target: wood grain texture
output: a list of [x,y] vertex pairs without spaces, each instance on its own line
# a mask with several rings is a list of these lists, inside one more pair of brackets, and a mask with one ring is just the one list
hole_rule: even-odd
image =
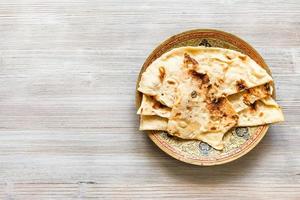
[[[237,0],[207,1],[186,1],[172,0],[167,2],[156,0],[144,1],[76,0],[0,0],[0,199],[10,200],[59,199],[228,199],[287,199],[295,200],[300,198],[300,1],[241,1]],[[267,135],[255,149],[241,159],[226,165],[213,167],[198,167],[179,162],[161,152],[146,136],[138,131],[138,123],[134,104],[135,84],[142,63],[155,46],[171,35],[194,28],[216,28],[236,34],[250,43],[261,53],[272,70],[277,88],[277,97],[284,110],[286,122],[272,126]]]

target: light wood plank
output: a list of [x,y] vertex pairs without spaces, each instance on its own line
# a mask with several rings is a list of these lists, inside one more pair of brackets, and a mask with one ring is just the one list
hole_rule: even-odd
[[[151,0],[146,2],[134,0],[121,1],[69,0],[14,0],[8,1],[0,0],[0,199],[12,200],[57,199],[229,199],[300,199],[300,150],[298,142],[300,138],[300,47],[300,4],[297,0],[279,1],[242,1],[238,0],[204,1],[191,0],[187,2],[176,0],[167,1]],[[139,132],[134,100],[136,79],[143,61],[156,45],[171,35],[194,28],[216,28],[236,34],[250,43],[261,53],[272,70],[276,85],[278,101],[284,110],[286,122],[273,126],[260,144],[246,156],[234,162],[221,166],[203,168],[182,163],[164,154],[143,134]]]

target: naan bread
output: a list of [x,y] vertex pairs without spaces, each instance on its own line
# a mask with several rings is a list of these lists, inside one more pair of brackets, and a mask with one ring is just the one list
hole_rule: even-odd
[[140,118],[140,130],[159,130],[166,131],[167,129],[168,119],[153,115],[141,115]]
[[169,118],[171,112],[171,108],[167,107],[163,105],[159,102],[154,99],[153,97],[149,96],[148,96],[144,94],[142,98],[142,100],[140,108],[138,110],[137,114],[144,115],[155,115],[166,118]]
[[[158,116],[149,116],[141,115],[141,130],[165,130],[170,134],[185,139],[195,139],[203,141],[207,143],[216,149],[223,149],[223,144],[222,139],[225,133],[237,123],[237,114],[233,109],[228,100],[224,97],[214,101],[208,98],[207,94],[210,89],[210,86],[208,77],[193,73],[188,76],[191,76],[178,86],[176,94],[176,100],[170,114],[169,120]],[[143,104],[155,104],[155,100],[146,97]],[[151,106],[142,106],[145,107],[154,108]]]
[[160,102],[168,107],[172,107],[175,101],[175,97],[176,89],[184,77],[181,76],[184,70],[193,70],[201,74],[207,74],[210,79],[212,89],[210,94],[216,98],[227,96],[244,90],[250,88],[270,82],[272,79],[265,70],[249,57],[239,52],[227,49],[219,48],[195,47],[181,47],[172,50],[164,54],[153,62],[142,75],[138,90],[143,93],[154,97]]
[[[271,96],[273,92],[273,90],[272,86],[268,83],[266,83],[266,84],[252,88],[246,90],[229,96],[228,97],[229,102],[231,103],[235,111],[235,112],[239,112],[247,108],[256,101],[262,99],[266,102],[266,99],[273,99],[271,98],[264,98],[270,96]],[[152,97],[151,96],[143,95],[143,96],[140,108],[138,110],[137,114],[144,115],[157,115],[165,118],[169,118],[171,113],[171,108],[167,107],[163,105]],[[273,100],[272,102],[269,102],[269,104],[275,103],[276,104],[277,103]],[[268,104],[267,102],[264,104]]]
[[264,98],[260,100],[262,101],[261,102],[265,104],[267,106],[273,106],[279,108],[280,107],[273,98]]
[[[140,130],[154,130],[167,131],[167,128],[168,122],[166,118],[164,118],[157,116],[149,116],[141,115]],[[222,132],[206,132],[199,135],[199,137],[197,139],[207,143],[208,144],[214,148],[219,150],[223,149],[224,145],[222,140],[224,135],[224,133]]]
[[193,139],[200,140],[207,143],[216,149],[220,150],[224,148],[223,138],[225,133],[229,131],[232,127],[243,126],[254,126],[278,122],[284,120],[281,108],[278,105],[271,97],[273,92],[271,76],[251,58],[239,52],[231,50],[219,48],[195,47],[180,47],[172,50],[164,54],[153,62],[142,75],[138,90],[143,93],[143,97],[140,108],[137,113],[140,114],[140,130],[158,130],[165,131],[174,136],[184,139]]
[[254,126],[268,124],[273,123],[280,122],[284,121],[284,117],[282,111],[280,107],[271,97],[268,97],[257,101],[248,108],[238,113],[239,118],[237,126]]
[[177,92],[177,97],[176,102],[173,107],[171,113],[168,123],[168,127],[167,131],[172,135],[185,139],[194,139],[203,140],[203,134],[224,134],[231,128],[236,125],[237,121],[237,114],[234,110],[229,102],[226,98],[212,99],[208,98],[207,94],[210,89],[210,85],[207,76],[200,77],[196,77],[192,75],[192,77],[179,85]]
[[221,150],[224,148],[224,143],[223,138],[225,134],[222,130],[221,132],[211,132],[201,133],[203,134],[199,135],[198,140],[205,142],[214,148],[214,149]]
[[228,100],[229,100],[233,107],[236,112],[239,112],[247,108],[256,101],[267,97],[272,95],[273,91],[273,90],[272,86],[268,83],[266,83],[266,84],[254,87],[238,93],[228,96]]

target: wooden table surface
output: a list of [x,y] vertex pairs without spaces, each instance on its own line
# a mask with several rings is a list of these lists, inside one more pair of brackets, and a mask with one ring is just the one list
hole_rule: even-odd
[[[0,0],[0,199],[8,200],[61,199],[176,199],[262,199],[300,199],[300,23],[300,2],[296,0],[292,1],[243,1],[235,0],[209,1],[183,0],[169,1],[152,0],[147,2],[135,0],[125,1],[97,0]],[[215,28],[236,34],[250,43],[262,54],[272,70],[276,84],[278,102],[283,108],[286,119],[285,123],[272,126],[267,135],[255,149],[242,158],[229,164],[213,167],[201,167],[185,164],[170,157],[157,148],[144,134],[138,131],[138,122],[134,103],[136,79],[143,61],[156,45],[171,35],[194,28]]]

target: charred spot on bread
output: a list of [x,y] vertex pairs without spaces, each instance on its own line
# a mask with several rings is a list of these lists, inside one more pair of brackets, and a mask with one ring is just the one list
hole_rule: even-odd
[[237,122],[238,118],[238,115],[233,111],[235,110],[230,110],[233,108],[228,107],[227,102],[228,104],[228,100],[224,97],[220,97],[220,98],[213,99],[211,100],[207,99],[206,103],[206,107],[211,115],[211,119],[215,121],[216,120],[223,119],[224,117],[228,119],[230,119],[235,122]]
[[175,115],[175,117],[177,117],[181,116],[181,113],[179,112],[178,111]]
[[196,91],[192,91],[191,96],[192,98],[196,98],[197,96],[197,92]]
[[223,72],[227,72],[229,68],[230,67],[226,66],[223,68]]
[[264,87],[267,92],[270,92],[271,90],[270,84],[269,83],[265,83],[267,84],[264,84]]
[[159,102],[155,102],[153,106],[152,107],[152,108],[157,109],[165,108],[168,107],[164,105]]
[[230,55],[226,55],[226,58],[230,60],[232,59]]
[[212,130],[216,130],[218,128],[214,127],[209,128]]
[[259,115],[261,117],[265,114],[262,112],[260,112]]
[[255,101],[254,103],[250,104],[250,109],[254,111],[257,109],[257,102]]
[[204,84],[208,84],[210,82],[209,78],[207,74],[205,74],[202,79],[202,83]]
[[239,55],[239,58],[243,61],[245,61],[247,58],[247,56],[245,55]]
[[167,83],[171,85],[174,85],[176,82],[173,80],[167,80]]
[[218,88],[220,85],[219,84],[215,82],[214,85],[214,86]]
[[249,106],[251,105],[250,94],[249,90],[248,89],[245,93],[246,94],[241,95],[243,96],[243,103]]
[[193,78],[202,80],[206,74],[204,73],[199,73],[194,70],[189,70],[189,76],[190,74]]
[[239,116],[235,114],[236,115],[233,115],[230,117],[236,121],[239,119]]
[[240,79],[239,81],[236,81],[236,86],[238,91],[239,91],[243,90],[247,88],[246,82],[244,80]]
[[162,82],[165,76],[165,69],[162,65],[160,68],[159,66],[159,77]]
[[222,104],[223,106],[226,100],[225,98],[221,97],[222,98],[208,99],[207,102],[207,109],[212,113],[217,112],[215,111],[221,112]]
[[188,72],[191,77],[192,75],[193,80],[198,83],[198,86],[201,90],[201,88],[204,84],[206,87],[208,83],[209,84],[210,81],[208,75],[204,73],[199,73],[193,70],[189,70],[189,72]]
[[190,67],[194,68],[198,66],[198,62],[188,54],[186,53],[184,53],[184,64],[188,66],[189,67]]
[[229,51],[226,55],[226,58],[229,60],[231,60],[235,58],[236,56],[234,53],[230,52]]

